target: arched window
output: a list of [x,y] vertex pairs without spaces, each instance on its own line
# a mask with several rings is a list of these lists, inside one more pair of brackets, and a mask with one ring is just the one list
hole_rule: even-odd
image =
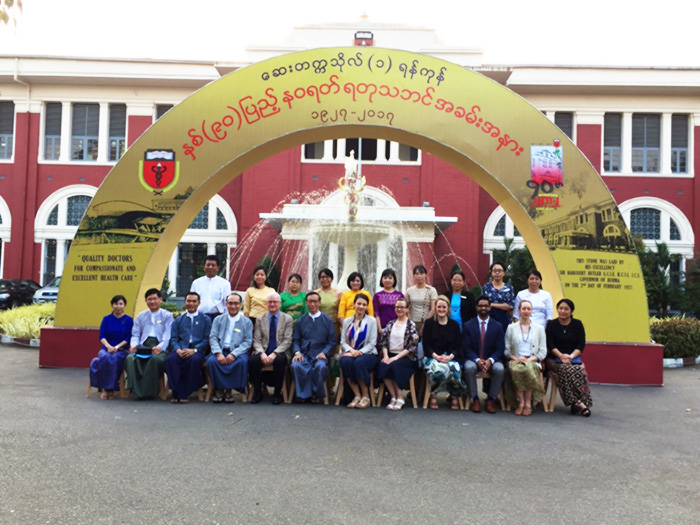
[[643,240],[645,245],[652,250],[656,250],[656,243],[665,243],[668,247],[671,254],[680,255],[680,260],[672,265],[671,272],[675,274],[685,271],[686,259],[691,259],[694,255],[694,233],[690,222],[682,211],[672,204],[662,199],[651,197],[642,197],[628,200],[620,204],[619,208],[632,236],[639,235]]
[[483,246],[484,253],[492,256],[494,250],[501,250],[505,248],[505,238],[513,238],[512,248],[523,248],[525,244],[518,230],[511,219],[507,215],[502,207],[498,206],[491,214],[487,220],[483,232]]
[[229,279],[230,263],[230,255],[237,245],[237,222],[234,214],[227,202],[217,194],[199,212],[183,236],[171,260],[168,272],[168,279],[170,283],[170,291],[179,296],[184,296],[190,289],[191,284],[194,279],[203,275],[203,264],[207,255],[216,255],[221,263],[220,276]]
[[4,199],[0,196],[0,277],[4,276],[4,264],[5,256],[4,251],[6,243],[10,242],[11,226],[11,216],[9,208]]
[[[204,258],[210,254],[217,254],[222,262],[223,276],[228,277],[231,249],[235,248],[237,235],[237,222],[229,205],[220,196],[214,196],[203,208],[183,236],[171,259],[167,274],[172,292],[188,291],[192,280],[201,274]],[[41,270],[42,284],[46,284],[54,277],[62,274],[69,248],[84,214],[98,188],[85,185],[76,185],[63,188],[48,197],[38,210],[35,222],[35,242],[42,244],[42,259]]]
[[661,210],[645,207],[630,210],[629,228],[632,235],[640,235],[643,239],[659,241],[661,238]]
[[73,239],[84,214],[96,192],[97,188],[87,185],[73,185],[60,189],[49,196],[39,208],[35,220],[35,242],[42,244],[41,269],[41,283],[45,285],[56,276],[62,274],[65,261]]

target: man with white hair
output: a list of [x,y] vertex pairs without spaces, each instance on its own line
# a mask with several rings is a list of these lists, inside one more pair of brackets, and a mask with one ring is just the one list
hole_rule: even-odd
[[[249,364],[249,375],[254,391],[254,396],[250,403],[258,403],[264,398],[262,386],[263,380],[274,387],[273,404],[277,405],[282,402],[282,391],[286,369],[290,361],[293,330],[293,320],[291,316],[280,311],[281,301],[278,292],[271,292],[266,299],[268,313],[257,318],[255,324],[253,343],[253,352]],[[272,365],[273,371],[263,372],[263,368]]]

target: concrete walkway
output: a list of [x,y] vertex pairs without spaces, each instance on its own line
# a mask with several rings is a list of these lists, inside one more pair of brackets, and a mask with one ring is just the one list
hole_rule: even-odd
[[494,415],[406,409],[398,413],[380,409],[355,410],[309,405],[217,405],[192,402],[184,406],[159,401],[99,400],[96,390],[88,400],[83,396],[88,378],[87,370],[37,368],[37,350],[0,345],[0,524],[76,524],[385,523],[698,523],[700,512],[700,369],[666,370],[664,388],[593,386],[593,417],[570,416],[559,400],[555,413],[523,418],[505,412]]

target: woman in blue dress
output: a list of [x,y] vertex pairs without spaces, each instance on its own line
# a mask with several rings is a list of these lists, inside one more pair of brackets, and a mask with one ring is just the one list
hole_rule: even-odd
[[515,304],[515,295],[514,288],[509,284],[504,282],[505,275],[505,268],[503,264],[499,262],[494,262],[490,267],[491,281],[484,284],[482,288],[482,293],[490,298],[491,306],[490,317],[498,322],[502,325],[505,332],[512,321],[512,315]]
[[100,328],[100,341],[102,345],[97,357],[92,360],[90,367],[90,383],[92,387],[104,389],[101,395],[102,400],[115,399],[114,391],[119,388],[118,384],[123,368],[125,359],[129,352],[129,343],[133,326],[133,319],[124,313],[127,299],[122,295],[115,295],[111,301],[113,312],[103,318]]

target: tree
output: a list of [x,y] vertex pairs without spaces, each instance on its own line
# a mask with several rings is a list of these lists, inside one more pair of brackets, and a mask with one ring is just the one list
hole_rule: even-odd
[[656,251],[649,249],[644,243],[640,236],[635,236],[634,243],[639,257],[645,284],[649,309],[658,311],[662,317],[668,317],[669,308],[680,306],[682,288],[672,282],[670,270],[671,264],[679,259],[680,255],[672,255],[665,243],[656,243]]
[[22,0],[0,0],[0,21],[6,25],[12,20],[14,26],[16,27],[17,23],[17,15],[22,13]]
[[700,257],[697,253],[695,258],[687,264],[687,268],[684,277],[684,281],[682,287],[683,291],[682,296],[681,307],[684,312],[691,313],[696,317],[700,317]]
[[531,255],[527,246],[521,249],[513,248],[513,238],[504,238],[505,249],[501,250],[494,250],[493,255],[493,262],[499,262],[504,265],[506,272],[506,276],[503,280],[512,285],[516,293],[527,288],[527,277],[530,270],[534,269],[535,265]]

